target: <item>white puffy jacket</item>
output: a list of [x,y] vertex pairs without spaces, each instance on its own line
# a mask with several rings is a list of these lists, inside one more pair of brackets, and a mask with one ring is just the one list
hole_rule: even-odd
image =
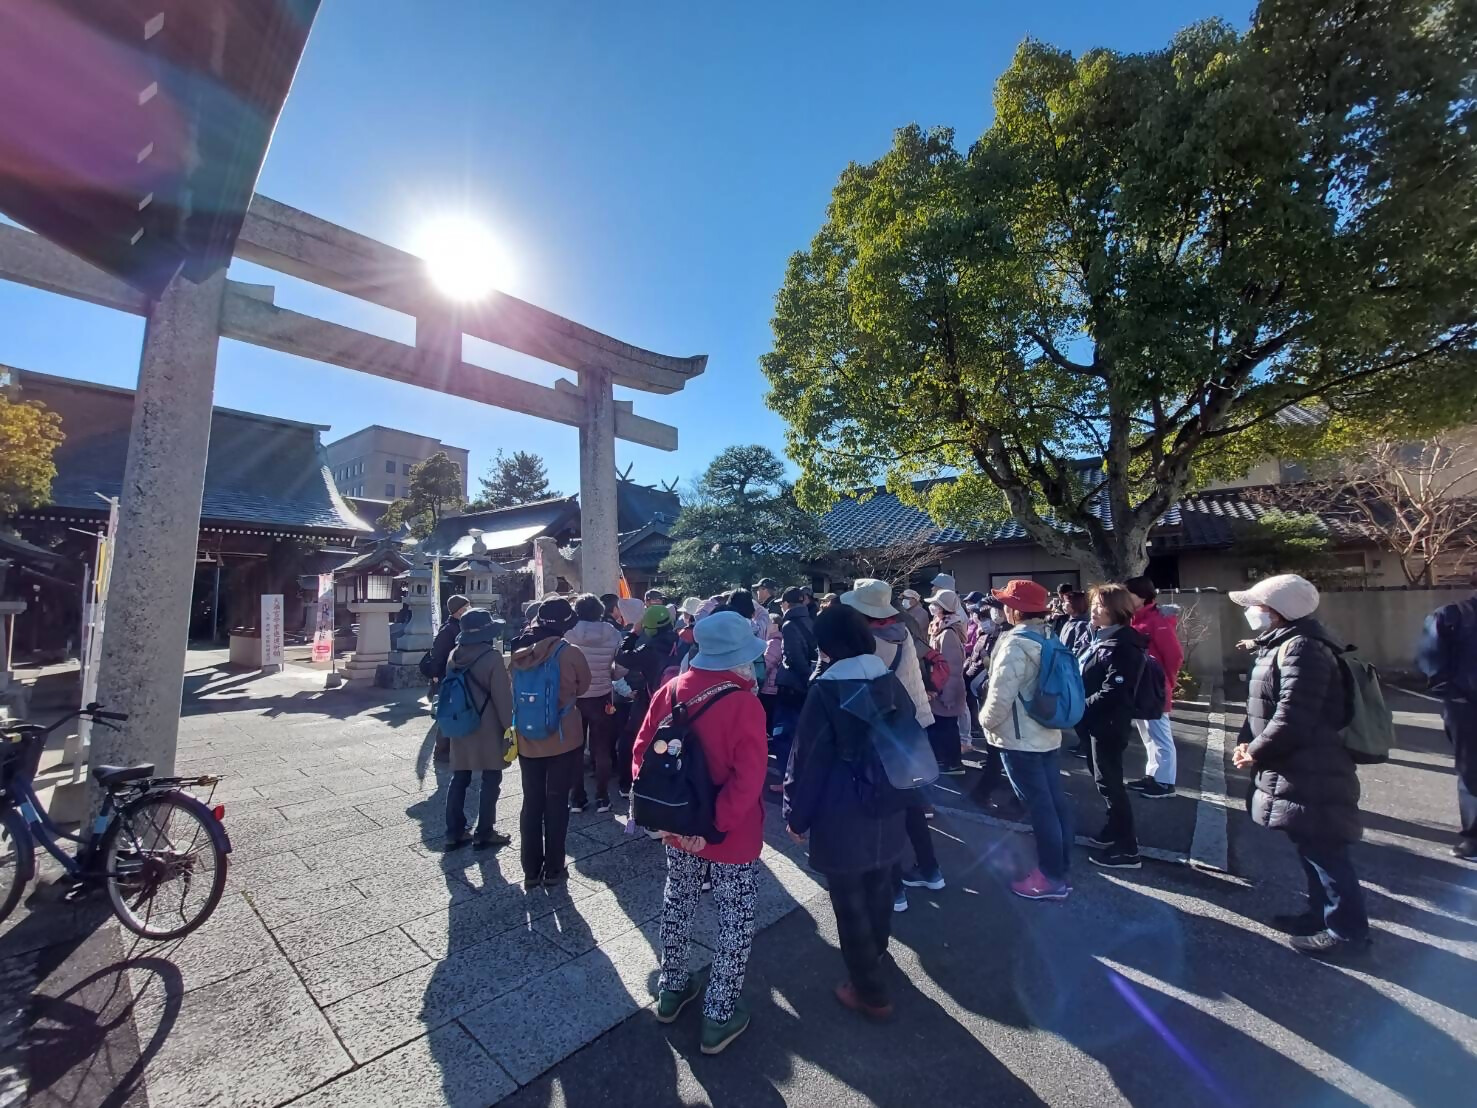
[[622,633],[610,624],[600,621],[580,621],[564,635],[565,641],[578,648],[584,656],[590,670],[591,682],[583,697],[608,697],[612,690],[612,674],[613,660],[623,641]]
[[890,641],[879,634],[876,638],[876,656],[890,668],[899,649],[903,649],[903,656],[895,672],[914,703],[916,719],[920,726],[927,728],[933,724],[934,719],[921,671],[921,663],[911,637],[899,623],[898,628],[903,631],[900,642]]
[[1042,752],[1060,749],[1063,736],[1060,730],[1045,727],[1029,716],[1024,701],[1034,697],[1040,670],[1041,645],[1019,632],[1029,629],[1045,636],[1049,633],[1043,620],[1030,620],[1001,635],[992,650],[988,694],[978,716],[989,744],[1003,749]]

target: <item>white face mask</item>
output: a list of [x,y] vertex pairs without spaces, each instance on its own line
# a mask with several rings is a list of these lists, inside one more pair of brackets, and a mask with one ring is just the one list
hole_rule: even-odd
[[911,598],[905,598],[901,600],[901,607],[906,610],[912,608],[915,603]]
[[1270,612],[1264,608],[1256,607],[1247,607],[1244,612],[1245,619],[1251,629],[1259,634],[1269,630],[1272,624],[1272,618]]

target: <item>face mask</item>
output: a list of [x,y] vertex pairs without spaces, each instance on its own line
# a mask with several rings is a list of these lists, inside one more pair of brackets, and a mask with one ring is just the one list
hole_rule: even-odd
[[1271,628],[1272,618],[1270,612],[1263,608],[1255,607],[1248,607],[1244,613],[1246,621],[1254,632],[1261,633]]
[[943,617],[943,610],[939,605],[935,604],[929,606],[930,614],[936,619]]
[[902,608],[906,610],[912,608],[915,602],[910,598],[904,598],[901,602]]

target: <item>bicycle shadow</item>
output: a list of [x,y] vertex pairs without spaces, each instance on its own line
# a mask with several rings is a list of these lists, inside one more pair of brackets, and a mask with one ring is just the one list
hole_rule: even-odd
[[[0,962],[0,995],[14,1016],[4,1053],[16,1059],[24,1083],[26,1104],[84,1104],[112,1108],[148,1104],[144,1075],[176,1026],[184,994],[183,974],[172,962],[155,954],[128,957],[119,931],[102,925],[110,916],[106,903],[63,904],[49,902],[32,911],[4,936],[10,950],[49,934],[52,941]],[[146,1039],[139,1041],[138,1027],[152,1026]],[[141,1009],[147,1009],[147,1019],[138,1019]],[[10,995],[24,988],[25,996]]]

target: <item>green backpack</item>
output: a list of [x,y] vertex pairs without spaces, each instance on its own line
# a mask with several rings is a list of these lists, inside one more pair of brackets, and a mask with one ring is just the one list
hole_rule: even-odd
[[1355,764],[1379,764],[1387,761],[1395,744],[1395,732],[1392,712],[1386,704],[1375,666],[1355,655],[1353,646],[1341,647],[1321,636],[1309,636],[1324,644],[1334,655],[1341,671],[1344,689],[1345,711],[1338,730]]

